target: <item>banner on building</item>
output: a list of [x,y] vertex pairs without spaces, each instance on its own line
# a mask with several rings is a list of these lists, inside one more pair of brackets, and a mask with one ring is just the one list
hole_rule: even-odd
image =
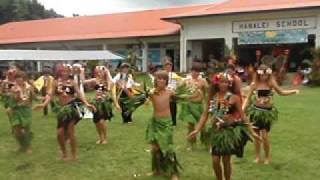
[[301,30],[296,30],[276,31],[269,31],[249,32],[243,32],[239,33],[238,44],[242,45],[245,44],[284,44],[303,43],[307,43],[308,41],[308,34],[305,30],[299,29]]

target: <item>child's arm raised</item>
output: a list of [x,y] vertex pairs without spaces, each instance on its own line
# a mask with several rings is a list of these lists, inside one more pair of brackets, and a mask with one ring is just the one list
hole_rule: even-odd
[[278,94],[282,96],[286,96],[296,94],[298,94],[300,91],[296,89],[292,90],[285,90],[280,87],[274,79],[272,82],[272,86]]
[[116,83],[114,83],[111,81],[110,85],[111,83],[111,93],[113,101],[117,110],[120,111],[121,111],[121,108],[118,102],[117,95],[116,87]]
[[255,85],[253,82],[250,86],[248,94],[247,93],[246,98],[243,103],[242,108],[244,111],[248,105],[252,95],[255,89]]

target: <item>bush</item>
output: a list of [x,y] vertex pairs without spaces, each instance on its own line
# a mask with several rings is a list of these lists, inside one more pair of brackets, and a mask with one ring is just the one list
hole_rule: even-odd
[[310,75],[310,84],[316,86],[320,86],[320,48],[319,48],[315,49],[315,50],[313,54],[313,58],[312,71]]

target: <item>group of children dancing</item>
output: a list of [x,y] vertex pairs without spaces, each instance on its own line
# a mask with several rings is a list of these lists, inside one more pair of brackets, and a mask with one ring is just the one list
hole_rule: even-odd
[[[56,78],[44,76],[36,81],[29,80],[23,71],[15,67],[10,68],[6,73],[6,79],[0,81],[0,88],[1,100],[11,125],[13,134],[19,145],[19,151],[31,154],[31,150],[32,130],[31,132],[32,110],[47,108],[51,103],[52,111],[56,113],[57,121],[57,138],[63,160],[77,160],[77,142],[75,134],[75,126],[82,119],[84,106],[93,113],[93,118],[99,138],[96,144],[107,144],[107,126],[105,122],[113,117],[113,107],[122,115],[123,123],[132,123],[132,112],[146,101],[152,102],[153,112],[147,125],[146,139],[151,146],[152,175],[156,176],[166,174],[170,175],[172,179],[178,179],[181,167],[175,151],[173,138],[174,128],[177,124],[177,103],[181,105],[178,119],[187,124],[188,132],[187,139],[189,143],[188,150],[192,150],[196,143],[198,133],[202,143],[209,147],[211,152],[213,167],[217,180],[230,180],[232,172],[231,163],[231,156],[243,157],[244,148],[248,140],[255,140],[256,158],[254,162],[259,163],[269,164],[271,159],[269,133],[273,123],[278,119],[278,111],[272,101],[274,92],[283,95],[298,94],[299,90],[282,90],[273,77],[272,69],[266,65],[262,64],[256,69],[255,77],[246,96],[242,92],[241,80],[236,74],[232,63],[221,72],[205,77],[200,73],[203,69],[201,63],[193,61],[190,75],[183,79],[172,71],[172,63],[168,60],[164,65],[164,70],[159,70],[150,76],[152,80],[152,87],[147,88],[134,81],[133,76],[129,73],[130,65],[124,62],[120,67],[120,72],[113,78],[106,66],[96,66],[94,72],[94,78],[88,79],[78,76],[82,67],[78,64],[70,65],[65,63],[60,69]],[[84,85],[93,88],[95,92],[95,97],[88,101],[84,92]],[[43,97],[36,96],[36,89],[41,90]],[[31,102],[35,99],[42,102],[33,106]],[[265,159],[261,159],[261,146],[265,153]],[[71,148],[71,157],[67,150],[67,143]]]

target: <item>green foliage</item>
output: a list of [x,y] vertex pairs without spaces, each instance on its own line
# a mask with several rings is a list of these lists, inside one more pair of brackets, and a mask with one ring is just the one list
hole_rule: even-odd
[[312,68],[312,73],[311,71],[310,77],[311,85],[316,86],[320,86],[320,48],[316,48],[318,49],[315,49],[314,54],[313,52],[314,58]]
[[320,47],[316,49],[315,49],[313,53],[314,57],[314,60],[319,59],[320,59]]
[[188,97],[192,96],[195,92],[195,87],[189,86],[184,83],[182,84],[177,86],[176,90],[175,91],[176,97],[180,99],[190,98]]
[[99,66],[99,61],[98,60],[94,60],[92,61],[88,61],[87,63],[87,67],[89,70],[93,70],[98,64]]
[[0,24],[6,23],[9,22],[16,21],[33,20],[50,18],[63,17],[63,16],[58,14],[52,9],[46,10],[42,4],[41,4],[36,0],[1,0],[0,3]]
[[123,103],[127,108],[128,110],[124,113],[129,114],[133,112],[139,107],[141,106],[146,102],[147,98],[147,93],[143,92],[142,92],[138,94],[137,94],[133,97],[128,97],[123,99]]

